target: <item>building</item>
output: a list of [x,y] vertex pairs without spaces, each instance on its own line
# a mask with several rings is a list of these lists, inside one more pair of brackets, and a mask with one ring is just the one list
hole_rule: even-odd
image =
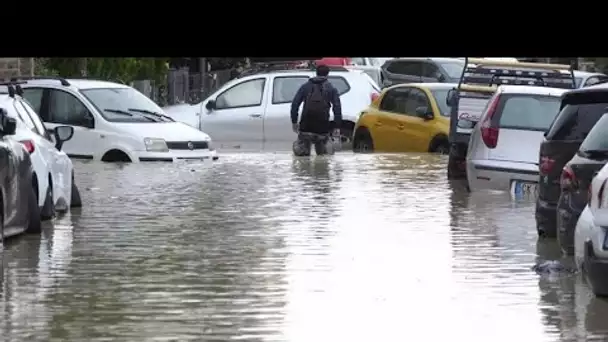
[[33,76],[35,67],[34,58],[28,57],[14,57],[10,58],[0,58],[0,79],[4,79],[17,76]]

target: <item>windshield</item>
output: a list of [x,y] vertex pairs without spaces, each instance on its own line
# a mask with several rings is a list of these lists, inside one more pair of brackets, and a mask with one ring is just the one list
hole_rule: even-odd
[[[99,88],[95,89],[79,90],[97,109],[106,120],[113,122],[162,122],[162,120],[155,120],[150,118],[150,115],[145,114],[146,111],[160,114],[164,114],[164,111],[150,99],[138,91],[133,88]],[[136,109],[140,111],[134,111]]]
[[447,103],[446,104],[447,95],[450,90],[451,89],[431,89],[431,92],[434,97],[442,116],[450,117],[451,110]]
[[464,67],[464,62],[459,62],[453,61],[455,62],[448,62],[440,63],[440,64],[446,72],[450,78],[460,78],[462,74]]
[[604,151],[608,151],[608,115],[604,114],[593,127],[585,139],[582,143],[580,149],[582,151],[597,150]]

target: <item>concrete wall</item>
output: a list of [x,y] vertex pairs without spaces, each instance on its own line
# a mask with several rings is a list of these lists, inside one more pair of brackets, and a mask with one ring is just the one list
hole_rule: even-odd
[[0,58],[0,79],[8,78],[18,76],[34,76],[34,58],[22,57],[14,57],[12,58]]

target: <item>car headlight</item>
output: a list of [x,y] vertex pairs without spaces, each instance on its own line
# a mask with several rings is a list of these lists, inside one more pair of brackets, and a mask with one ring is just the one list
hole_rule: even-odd
[[164,139],[158,138],[144,138],[144,143],[146,147],[146,150],[150,152],[168,152],[169,150],[166,143]]

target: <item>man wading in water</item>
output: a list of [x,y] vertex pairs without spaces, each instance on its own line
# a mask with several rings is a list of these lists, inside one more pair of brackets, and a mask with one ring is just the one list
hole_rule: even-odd
[[[294,142],[293,151],[296,156],[310,156],[311,152],[311,145],[314,144],[316,155],[322,155],[332,153],[328,150],[327,145],[330,140],[330,130],[329,111],[331,106],[333,108],[335,128],[332,135],[339,137],[342,117],[340,98],[337,90],[327,79],[329,72],[329,67],[321,65],[316,68],[316,77],[311,78],[308,82],[302,85],[297,92],[292,102],[291,109],[291,119],[294,132],[298,134],[297,140]],[[299,107],[304,102],[302,113],[299,124],[297,123]]]

